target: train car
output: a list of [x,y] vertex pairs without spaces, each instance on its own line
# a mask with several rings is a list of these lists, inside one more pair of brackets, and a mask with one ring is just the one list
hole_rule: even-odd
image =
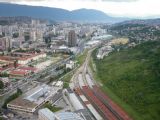
[[86,73],[86,80],[90,88],[93,88],[91,87],[96,84],[93,83],[93,81],[88,73],[87,75]]
[[100,89],[98,86],[94,85],[93,88],[93,90],[96,96],[98,96],[100,99],[105,105],[106,106],[111,109],[109,110],[112,111],[115,115],[115,117],[116,115],[118,119],[123,120],[132,120],[127,114],[125,111],[124,112],[122,108],[121,108],[115,103],[102,91]]
[[87,86],[83,86],[82,89],[83,92],[91,102],[96,109],[99,113],[101,115],[102,115],[103,118],[109,120],[117,120],[116,116],[108,109],[98,97],[94,95],[93,91]]
[[78,77],[79,85],[81,89],[83,86],[85,86],[85,83],[84,83],[82,74],[79,74]]
[[92,105],[88,100],[83,94],[80,89],[81,88],[76,88],[78,89],[75,89],[76,94],[78,95],[87,108],[96,120],[103,120],[103,118],[101,116]]

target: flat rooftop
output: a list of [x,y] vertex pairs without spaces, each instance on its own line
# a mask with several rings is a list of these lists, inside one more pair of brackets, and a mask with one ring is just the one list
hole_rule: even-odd
[[24,108],[28,107],[26,108],[31,108],[31,109],[36,107],[38,104],[35,103],[25,99],[22,98],[24,97],[18,97],[18,98],[10,102],[9,105],[19,106]]
[[44,114],[42,115],[46,115],[44,116],[49,120],[55,120],[55,114],[48,109],[49,108],[46,108],[39,110],[39,113]]
[[23,95],[10,102],[8,105],[10,106],[14,106],[16,107],[25,109],[26,107],[26,109],[30,108],[28,109],[33,109],[45,102],[52,96],[56,93],[58,89],[51,87],[47,85],[43,84],[44,85],[39,85],[36,87],[23,94]]
[[38,86],[29,91],[24,95],[27,96],[23,98],[27,100],[28,100],[35,103],[39,104],[45,99],[52,93],[52,94],[55,93],[55,90],[47,85],[40,85],[42,86]]

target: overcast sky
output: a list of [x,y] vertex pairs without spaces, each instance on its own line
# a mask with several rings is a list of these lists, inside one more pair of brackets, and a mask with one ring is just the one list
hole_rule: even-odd
[[0,2],[7,2],[21,4],[39,6],[43,6],[52,7],[61,8],[69,10],[73,10],[82,8],[95,9],[100,10],[108,14],[108,15],[126,17],[160,17],[160,0],[0,0]]

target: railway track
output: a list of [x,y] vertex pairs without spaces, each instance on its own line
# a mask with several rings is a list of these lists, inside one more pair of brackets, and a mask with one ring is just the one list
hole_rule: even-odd
[[[88,54],[85,61],[82,66],[81,66],[76,74],[75,81],[74,79],[74,84],[76,92],[76,93],[80,95],[80,93],[86,97],[87,100],[88,98],[88,102],[85,102],[85,104],[87,103],[91,103],[96,110],[100,115],[99,118],[94,117],[98,120],[99,120],[100,116],[102,116],[104,120],[132,120],[125,111],[121,108],[114,102],[96,85],[89,68],[88,65],[92,50],[91,49],[88,53]],[[93,114],[96,113],[95,110]],[[77,92],[77,91],[81,91],[82,92]]]
[[126,112],[125,112],[115,103],[105,94],[100,90],[100,88],[95,85],[94,87],[93,85],[93,90],[97,97],[98,96],[100,99],[110,110],[117,118],[119,120],[132,120],[127,114]]

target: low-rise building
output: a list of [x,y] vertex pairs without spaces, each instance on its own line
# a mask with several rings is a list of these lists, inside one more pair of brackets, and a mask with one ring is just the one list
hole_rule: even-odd
[[9,79],[10,78],[20,79],[23,78],[27,76],[32,72],[27,70],[15,69],[17,70],[14,70],[10,71],[9,75]]
[[78,114],[71,112],[61,112],[55,113],[51,112],[48,108],[45,108],[38,111],[38,120],[85,120],[78,115]]
[[49,108],[45,108],[38,111],[38,120],[55,120],[55,114],[48,109]]
[[33,73],[37,73],[38,71],[38,69],[34,67],[24,66],[23,66],[18,69],[22,70],[26,70],[29,71]]
[[54,62],[50,60],[46,60],[46,61],[36,64],[34,67],[40,70],[42,70],[49,66]]
[[55,85],[57,87],[62,87],[63,86],[63,82],[61,81],[57,81]]
[[18,69],[11,70],[9,73],[9,77],[11,78],[20,79],[25,77],[31,74],[32,73],[37,73],[38,71],[38,69],[34,67],[22,66],[23,67],[19,67]]
[[44,84],[43,85],[39,85],[36,87],[30,90],[21,96],[12,101],[7,104],[7,108],[14,110],[16,110],[26,112],[32,113],[35,112],[36,109],[45,103],[50,100],[53,95],[56,94],[59,89],[58,88],[54,88]]
[[69,69],[67,68],[72,69],[75,67],[75,62],[70,60],[70,61],[66,63],[66,69]]
[[[28,63],[34,60],[37,60],[41,58],[45,58],[46,57],[46,53],[43,53],[31,54],[24,56],[24,54],[23,52],[21,55],[23,55],[23,57],[19,58],[18,60],[18,64],[23,64],[23,65]],[[19,55],[20,55],[20,53],[18,54]]]
[[74,110],[78,110],[85,109],[84,107],[76,95],[72,90],[66,90],[65,92],[70,103],[74,109]]

